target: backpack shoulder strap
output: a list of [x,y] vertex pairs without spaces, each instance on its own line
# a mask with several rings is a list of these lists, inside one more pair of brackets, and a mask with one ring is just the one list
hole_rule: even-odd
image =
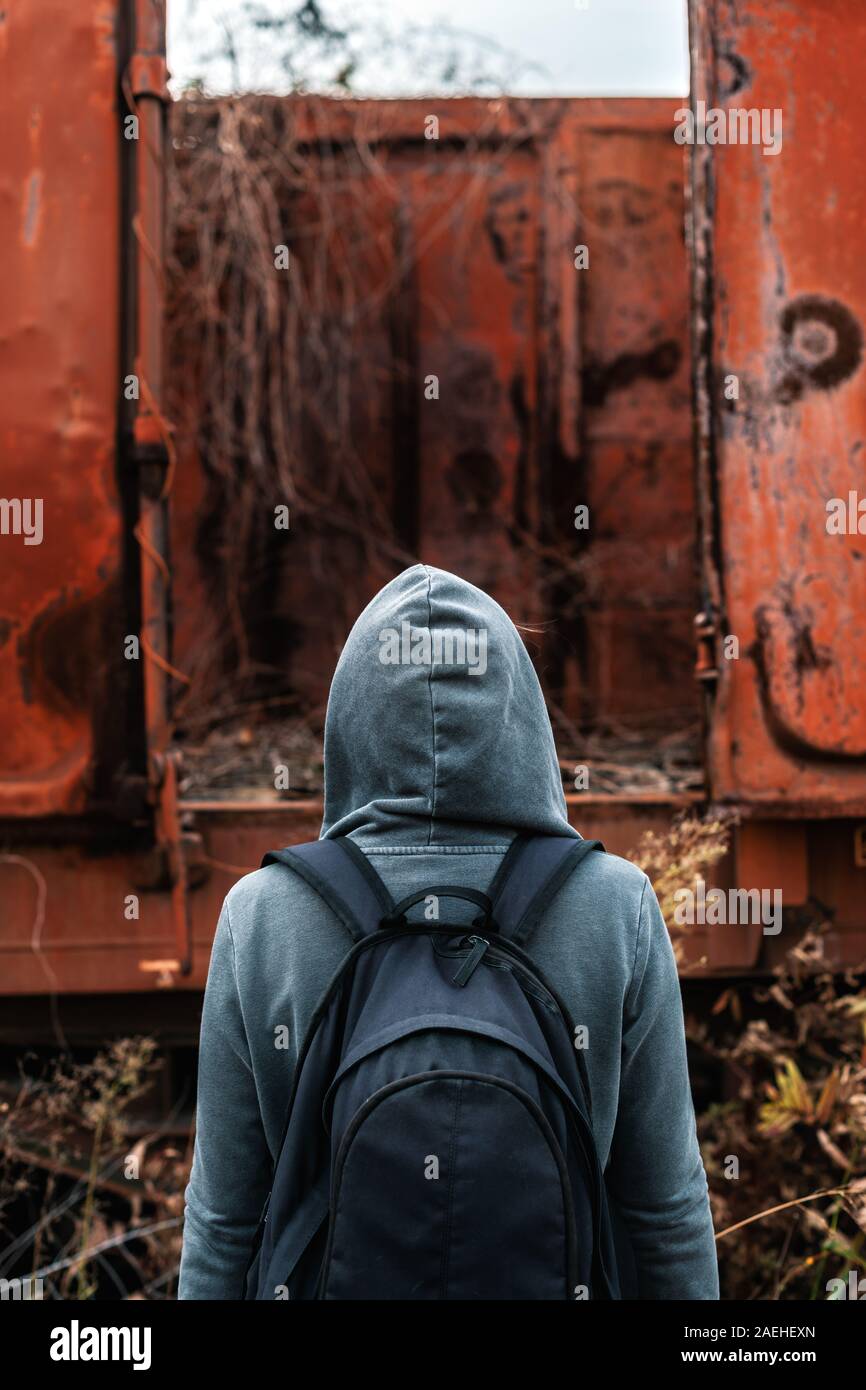
[[556,892],[584,858],[593,851],[604,851],[603,842],[569,837],[520,835],[511,845],[489,891],[493,904],[493,917],[500,931],[518,945],[525,946]]
[[359,847],[346,837],[296,845],[267,853],[262,860],[262,867],[275,863],[282,863],[297,873],[315,890],[356,941],[376,931],[382,919],[393,912],[394,904],[385,886]]

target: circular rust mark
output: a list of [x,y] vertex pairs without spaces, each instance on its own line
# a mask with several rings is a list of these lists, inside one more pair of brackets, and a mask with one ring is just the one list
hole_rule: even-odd
[[806,295],[793,300],[782,312],[780,322],[783,344],[788,370],[777,392],[778,399],[785,403],[800,399],[806,387],[828,391],[853,375],[861,364],[863,356],[863,330],[855,315],[841,302],[819,295]]

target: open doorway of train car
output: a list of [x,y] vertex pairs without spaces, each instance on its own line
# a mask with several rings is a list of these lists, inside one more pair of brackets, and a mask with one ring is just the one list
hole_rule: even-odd
[[341,642],[362,605],[394,574],[417,559],[454,571],[491,592],[523,627],[555,721],[566,790],[587,795],[687,798],[701,794],[699,690],[694,679],[694,618],[700,606],[693,476],[684,149],[672,140],[675,98],[468,98],[361,100],[299,95],[205,99],[187,92],[173,107],[168,402],[182,456],[172,506],[175,663],[189,679],[176,704],[188,804],[297,802],[321,792],[320,734],[329,679]]

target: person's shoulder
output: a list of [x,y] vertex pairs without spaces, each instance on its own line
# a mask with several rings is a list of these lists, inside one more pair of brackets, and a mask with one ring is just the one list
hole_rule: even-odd
[[230,889],[225,897],[225,906],[233,936],[243,934],[274,918],[285,919],[288,905],[294,907],[308,899],[313,903],[318,903],[318,896],[299,876],[280,863],[273,863],[242,876]]
[[607,852],[591,851],[581,863],[580,870],[599,884],[625,893],[641,895],[647,882],[647,875],[636,863],[613,853]]
[[614,996],[621,999],[629,980],[640,936],[644,893],[649,890],[647,877],[637,865],[613,853],[593,851],[583,857],[557,891],[537,928],[536,942],[542,963],[553,969],[581,972],[584,979],[588,972],[614,989]]
[[585,904],[589,904],[597,915],[637,924],[644,894],[648,886],[647,876],[641,868],[629,860],[609,852],[592,851],[583,858],[562,887],[565,898],[578,898]]
[[226,901],[232,914],[240,913],[258,906],[276,893],[284,890],[290,876],[284,866],[277,864],[270,864],[265,867],[245,874],[235,882],[226,895]]

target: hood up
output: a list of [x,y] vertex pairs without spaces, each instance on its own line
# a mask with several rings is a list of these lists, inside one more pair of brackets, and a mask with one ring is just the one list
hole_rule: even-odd
[[321,837],[352,836],[363,841],[387,836],[396,846],[503,842],[519,831],[576,836],[569,825],[551,726],[535,670],[517,630],[503,609],[481,590],[446,571],[415,564],[386,585],[359,616],[343,648],[331,685],[325,729],[325,811]]

